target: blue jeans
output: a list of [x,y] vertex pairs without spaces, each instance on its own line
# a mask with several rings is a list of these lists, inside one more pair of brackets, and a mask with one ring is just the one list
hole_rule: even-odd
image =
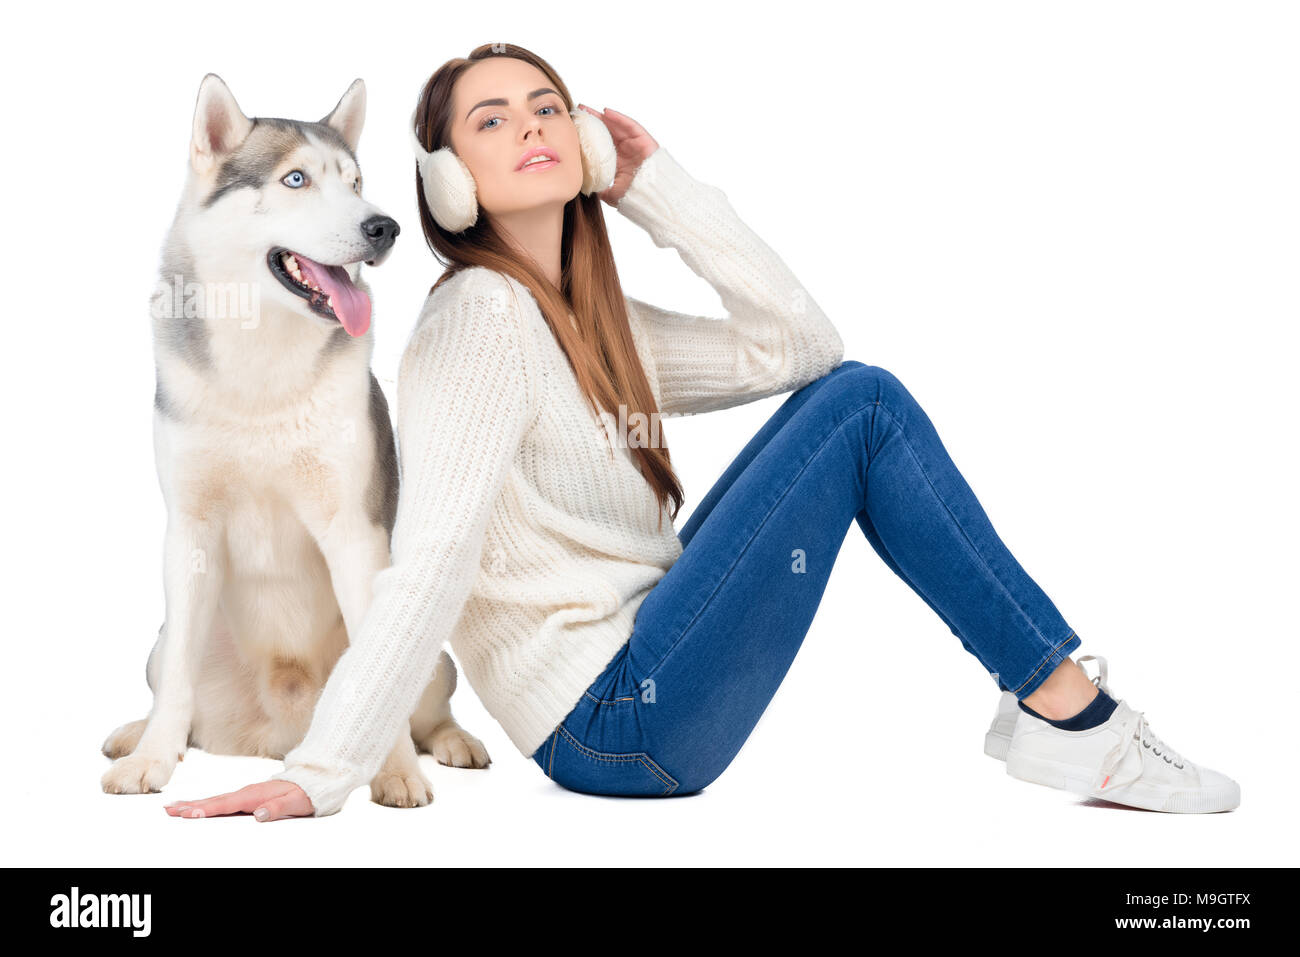
[[787,673],[815,614],[842,542],[854,519],[882,560],[926,602],[1003,689],[1025,699],[1080,645],[1080,639],[1004,545],[919,404],[894,375],[881,368],[851,360],[790,395],[722,475],[679,533],[683,553],[640,604],[630,639],[532,758],[555,782],[570,790],[605,795],[662,796],[695,793],[716,779],[738,753]]

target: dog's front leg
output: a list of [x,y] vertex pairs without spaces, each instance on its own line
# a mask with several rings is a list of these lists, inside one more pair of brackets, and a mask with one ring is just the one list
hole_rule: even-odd
[[132,753],[116,760],[100,779],[104,791],[112,793],[143,793],[162,790],[187,747],[194,710],[198,668],[209,638],[225,575],[224,536],[219,523],[179,513],[169,516],[164,549],[164,584],[166,611],[166,631],[153,706],[146,727]]
[[323,530],[315,536],[330,573],[333,591],[343,617],[350,644],[359,634],[363,620],[372,598],[375,575],[390,565],[389,534],[384,527],[374,524],[362,509],[338,510]]
[[433,800],[433,787],[419,767],[418,754],[410,733],[404,729],[399,735],[397,743],[370,784],[371,799],[377,803],[392,807],[414,807],[425,806]]

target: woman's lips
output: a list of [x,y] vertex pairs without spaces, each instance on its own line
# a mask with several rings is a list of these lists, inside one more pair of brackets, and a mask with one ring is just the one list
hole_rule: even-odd
[[547,160],[528,164],[521,168],[518,172],[525,172],[548,169],[558,165],[558,160]]

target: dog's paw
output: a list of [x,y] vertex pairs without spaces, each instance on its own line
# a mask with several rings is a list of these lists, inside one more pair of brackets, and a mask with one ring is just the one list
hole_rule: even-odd
[[434,756],[440,764],[461,768],[486,768],[492,762],[482,742],[459,726],[454,720],[446,722],[429,734],[422,743],[422,747]]
[[160,791],[167,783],[174,769],[176,760],[166,760],[143,754],[130,754],[116,760],[101,778],[102,789],[107,793],[130,794],[148,793]]
[[130,754],[134,751],[147,725],[147,717],[123,725],[114,730],[105,740],[101,748],[102,754],[112,759],[117,759]]
[[397,772],[383,770],[370,782],[371,800],[384,806],[409,808],[428,805],[434,798],[431,784],[417,767],[406,771]]

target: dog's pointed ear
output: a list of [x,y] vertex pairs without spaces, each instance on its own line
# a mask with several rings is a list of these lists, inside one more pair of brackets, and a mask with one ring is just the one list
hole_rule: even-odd
[[214,73],[208,73],[203,79],[199,89],[194,117],[191,147],[191,163],[198,172],[205,172],[211,169],[244,140],[252,129],[252,121],[243,113],[226,84]]
[[320,120],[321,123],[329,125],[339,132],[355,154],[365,118],[366,92],[364,81],[360,78],[356,78],[331,112]]

